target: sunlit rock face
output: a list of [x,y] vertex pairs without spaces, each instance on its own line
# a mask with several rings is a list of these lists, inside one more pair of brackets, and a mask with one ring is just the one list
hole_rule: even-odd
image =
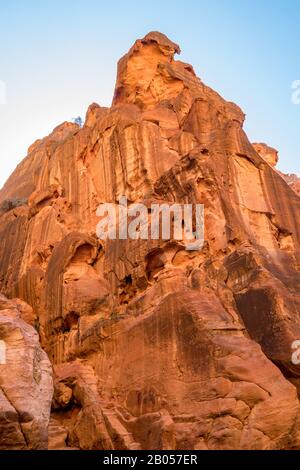
[[299,197],[300,195],[300,179],[297,175],[293,174],[286,174],[288,175],[284,175],[285,180],[296,193]]
[[0,450],[45,450],[48,446],[48,429],[53,391],[52,367],[46,353],[42,349],[39,343],[39,336],[31,324],[35,324],[36,319],[30,306],[17,299],[11,301],[0,294],[0,336],[1,340],[0,349]]
[[253,146],[255,149],[263,159],[267,161],[267,163],[273,167],[277,166],[278,160],[278,151],[275,149],[270,147],[263,143],[253,143]]
[[[180,48],[161,33],[154,32],[137,41],[119,63],[115,95],[110,109],[91,104],[83,128],[66,122],[55,129],[51,135],[31,146],[27,157],[17,168],[0,193],[1,216],[0,277],[1,292],[9,298],[19,298],[33,309],[26,315],[38,328],[41,343],[54,367],[54,391],[52,403],[51,448],[66,447],[85,449],[290,449],[300,447],[298,384],[300,368],[291,362],[293,340],[300,339],[300,225],[300,199],[274,167],[278,153],[267,147],[252,145],[243,130],[244,114],[236,104],[227,102],[198,78],[191,66],[173,58]],[[205,205],[205,244],[201,251],[186,251],[180,242],[173,240],[110,240],[104,242],[96,238],[97,206],[104,202],[117,203],[119,196],[127,196],[129,202],[199,203]],[[5,390],[7,378],[0,366],[0,386]],[[30,399],[20,381],[19,393],[25,401]],[[0,425],[0,441],[8,424]],[[18,380],[19,370],[13,372]]]
[[[262,158],[270,165],[275,168],[278,163],[279,159],[278,152],[277,150],[263,143],[259,144],[254,143],[253,145],[255,149]],[[277,169],[278,172],[285,180],[298,196],[300,196],[300,178],[295,174],[285,174],[281,172]]]

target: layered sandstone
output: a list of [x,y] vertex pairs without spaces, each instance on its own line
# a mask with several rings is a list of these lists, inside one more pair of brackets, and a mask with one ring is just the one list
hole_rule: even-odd
[[[300,369],[291,362],[291,343],[300,337],[299,309],[300,305],[300,199],[276,170],[277,152],[269,148],[252,146],[243,130],[244,114],[236,104],[227,102],[198,78],[190,65],[174,59],[180,48],[160,33],[154,32],[137,41],[119,63],[116,89],[111,109],[90,105],[83,128],[66,122],[45,139],[36,142],[0,192],[1,217],[0,276],[1,291],[9,298],[19,298],[31,306],[42,344],[54,367],[54,393],[52,403],[51,448],[68,446],[83,449],[287,449],[300,447],[298,384]],[[202,251],[187,252],[183,243],[173,240],[98,240],[96,236],[97,206],[104,202],[116,203],[123,194],[132,202],[202,203],[205,207],[205,245]],[[27,396],[20,381],[20,395]],[[1,381],[5,386],[6,376],[1,374]]]

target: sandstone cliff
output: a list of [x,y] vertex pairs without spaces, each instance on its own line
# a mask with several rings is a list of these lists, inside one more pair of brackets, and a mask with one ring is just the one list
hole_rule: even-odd
[[[198,79],[190,65],[174,59],[180,48],[160,33],[154,32],[139,40],[119,62],[115,94],[110,110],[94,104],[89,108],[83,128],[69,122],[57,127],[52,134],[32,145],[26,158],[17,168],[0,193],[1,218],[0,289],[6,297],[20,299],[32,308],[42,347],[53,364],[55,388],[52,403],[52,432],[57,447],[69,446],[84,449],[287,449],[300,447],[300,408],[297,392],[300,368],[291,362],[291,344],[300,337],[300,199],[274,167],[278,154],[251,144],[243,130],[244,114],[236,104],[227,102]],[[124,194],[130,202],[150,202],[154,201],[205,204],[205,245],[202,251],[187,252],[179,241],[119,240],[102,242],[95,236],[97,206],[103,202],[115,202]],[[25,447],[18,419],[8,414],[0,428],[0,446]],[[20,368],[13,370],[20,400],[29,408],[38,398],[25,390],[34,385],[31,369],[26,380]],[[4,394],[10,380],[0,364],[0,389]],[[0,338],[9,321],[0,311]],[[40,434],[42,443],[49,418],[45,417]],[[18,318],[15,327],[33,334]],[[47,409],[49,382],[43,404]],[[11,406],[4,399],[3,412]]]

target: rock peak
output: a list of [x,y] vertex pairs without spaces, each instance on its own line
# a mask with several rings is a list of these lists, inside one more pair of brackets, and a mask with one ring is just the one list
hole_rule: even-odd
[[[118,64],[118,71],[115,92],[113,101],[113,105],[117,105],[126,103],[133,104],[137,104],[142,107],[153,104],[153,97],[157,96],[158,87],[157,84],[160,83],[159,87],[162,88],[162,75],[170,74],[170,70],[166,72],[166,68],[171,66],[174,67],[179,63],[174,60],[174,55],[181,53],[180,46],[173,42],[165,35],[156,31],[148,33],[144,38],[137,40],[128,52],[120,60]],[[169,88],[170,82],[165,79],[165,89]]]

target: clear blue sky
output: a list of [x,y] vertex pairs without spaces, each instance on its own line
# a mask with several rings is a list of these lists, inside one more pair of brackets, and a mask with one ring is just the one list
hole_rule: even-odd
[[100,0],[11,0],[0,4],[0,81],[5,81],[7,88],[7,105],[0,105],[0,152],[1,158],[0,187],[16,165],[26,154],[28,146],[35,140],[48,134],[56,125],[78,115],[84,116],[88,105],[95,101],[102,105],[110,105],[115,81],[117,60],[127,51],[136,38],[142,37],[151,30],[159,30],[181,45],[182,53],[181,59],[192,64],[202,80],[226,98],[239,104],[247,115],[246,129],[251,141],[264,141],[280,150],[280,168],[287,172],[300,172],[300,105],[294,105],[291,100],[292,82],[300,79],[300,0],[292,0],[121,0],[104,1]]

